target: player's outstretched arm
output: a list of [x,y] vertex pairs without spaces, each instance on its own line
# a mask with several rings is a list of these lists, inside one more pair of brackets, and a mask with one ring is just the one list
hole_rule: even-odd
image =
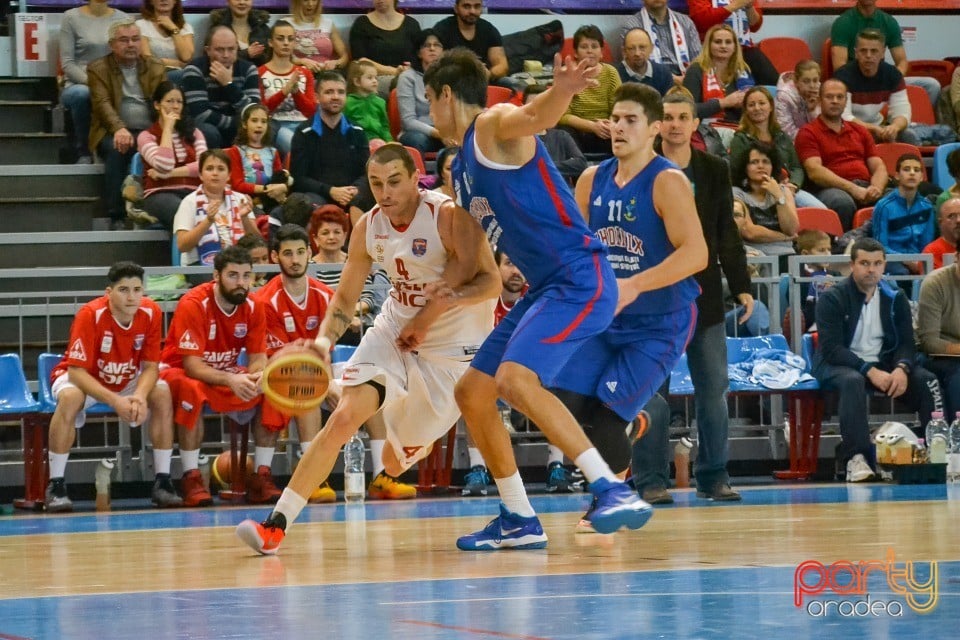
[[667,234],[675,250],[661,263],[620,282],[620,299],[618,303],[618,312],[643,292],[654,290],[673,284],[706,268],[708,254],[690,183],[682,173],[676,170],[668,170],[659,174],[655,181],[653,192],[654,207],[663,220]]
[[592,190],[594,178],[596,171],[596,166],[588,167],[580,176],[575,184],[575,198],[579,209],[584,219],[589,225],[590,219],[590,197]]
[[554,83],[546,92],[539,95],[522,107],[495,107],[481,115],[477,122],[478,132],[490,131],[498,141],[506,141],[533,135],[545,129],[554,127],[566,111],[573,97],[582,90],[598,85],[597,77],[601,70],[600,66],[589,67],[585,60],[577,63],[570,58],[562,59],[558,53],[554,59]]
[[354,317],[357,303],[363,291],[367,277],[371,270],[373,262],[366,248],[366,231],[368,218],[365,214],[358,222],[351,235],[347,258],[342,270],[340,282],[330,303],[317,335],[317,340],[326,337],[330,344],[335,344],[349,327]]

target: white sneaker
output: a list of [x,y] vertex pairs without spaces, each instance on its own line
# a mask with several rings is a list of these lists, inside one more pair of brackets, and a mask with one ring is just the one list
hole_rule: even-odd
[[862,454],[857,454],[849,460],[847,464],[846,481],[856,483],[861,482],[872,481],[876,477],[874,472],[867,462]]

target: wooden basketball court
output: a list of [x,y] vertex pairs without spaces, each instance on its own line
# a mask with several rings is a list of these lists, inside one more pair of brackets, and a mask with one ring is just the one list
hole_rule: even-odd
[[[308,506],[276,557],[256,556],[234,537],[233,527],[246,516],[261,519],[269,509],[230,506],[204,510],[91,512],[62,516],[15,515],[0,517],[0,639],[245,638],[535,639],[584,638],[834,638],[953,637],[960,608],[960,550],[955,534],[960,518],[960,485],[897,486],[877,484],[746,488],[742,504],[712,504],[686,491],[675,492],[677,504],[660,508],[643,530],[611,536],[575,535],[574,526],[589,501],[585,494],[533,498],[550,540],[547,550],[468,553],[455,549],[455,537],[482,527],[497,511],[497,498],[424,499],[403,503],[367,502],[365,506]],[[849,588],[859,562],[878,561],[864,581],[864,594],[837,594]],[[794,606],[797,565],[810,561],[801,581],[808,586],[801,607]],[[901,594],[889,586],[905,583],[904,573],[914,581]],[[853,570],[831,564],[848,561]]]

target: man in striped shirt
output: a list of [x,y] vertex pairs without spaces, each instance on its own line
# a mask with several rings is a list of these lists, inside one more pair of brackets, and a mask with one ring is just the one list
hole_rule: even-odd
[[185,96],[187,109],[202,132],[209,148],[213,149],[231,145],[236,137],[240,113],[248,104],[260,102],[259,78],[256,67],[251,62],[238,58],[239,47],[236,35],[229,27],[221,25],[212,28],[208,33],[203,55],[197,58],[184,68],[181,83]]

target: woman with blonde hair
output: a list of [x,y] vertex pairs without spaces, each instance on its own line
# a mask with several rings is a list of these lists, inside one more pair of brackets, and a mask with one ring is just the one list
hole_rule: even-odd
[[704,39],[704,45],[700,55],[696,58],[688,69],[683,81],[683,86],[689,90],[695,100],[697,117],[705,121],[723,121],[737,123],[740,119],[745,91],[756,84],[749,69],[743,58],[741,48],[734,30],[728,24],[718,24],[709,29]]
[[302,65],[314,73],[345,67],[349,60],[349,56],[342,38],[330,19],[322,14],[322,0],[291,0],[290,5],[291,15],[285,19],[292,24],[296,33],[296,43],[293,60],[294,64]]
[[759,141],[773,146],[777,149],[785,174],[776,177],[782,186],[792,191],[798,207],[810,207],[827,208],[824,204],[811,194],[801,190],[805,177],[804,169],[797,154],[792,140],[780,127],[777,121],[773,116],[774,100],[768,89],[762,86],[755,86],[745,91],[743,114],[740,121],[740,127],[734,135],[730,145],[730,164],[735,167],[744,164],[744,156],[748,154],[751,143]]

